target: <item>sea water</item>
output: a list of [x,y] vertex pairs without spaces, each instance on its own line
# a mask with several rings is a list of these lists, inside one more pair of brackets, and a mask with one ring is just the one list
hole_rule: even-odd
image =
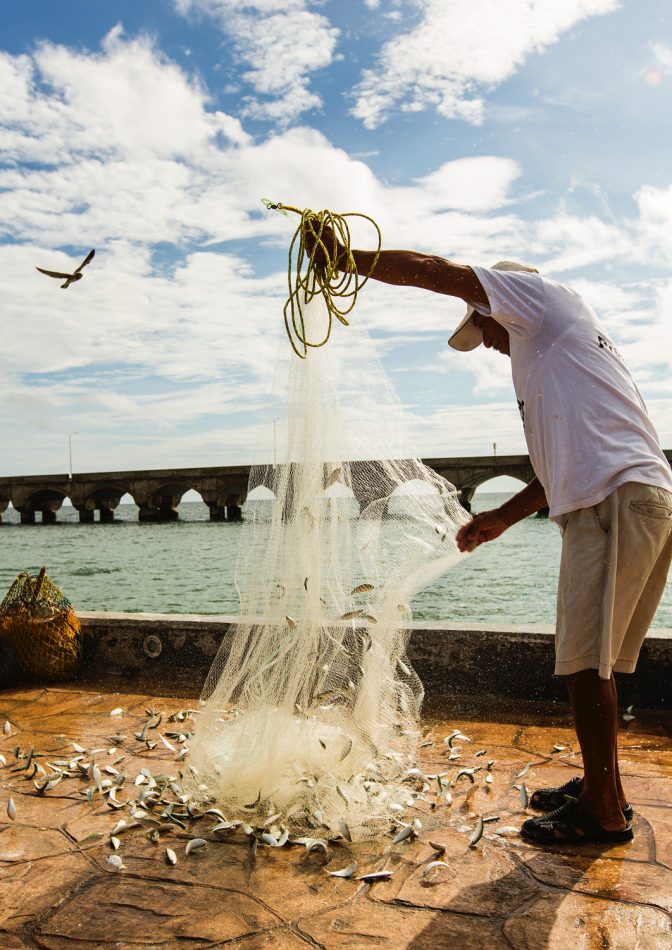
[[[201,502],[185,502],[179,506],[180,521],[165,524],[139,523],[135,504],[119,505],[113,524],[80,524],[72,507],[61,508],[56,525],[20,525],[13,510],[5,512],[0,530],[0,597],[20,571],[36,572],[42,565],[78,610],[236,615],[239,607],[234,577],[235,560],[241,531],[240,523],[208,521],[208,508]],[[483,546],[416,596],[412,603],[414,620],[516,624],[553,623],[555,618],[555,596],[561,544],[559,529],[547,519],[531,517],[512,527],[498,539]],[[672,628],[672,578],[669,582],[652,626]],[[475,512],[498,506],[509,496],[477,492],[474,501]]]

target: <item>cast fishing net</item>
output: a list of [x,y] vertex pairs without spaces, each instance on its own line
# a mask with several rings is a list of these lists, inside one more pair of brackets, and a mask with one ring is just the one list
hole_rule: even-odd
[[[236,566],[241,616],[226,637],[207,677],[184,775],[185,790],[202,802],[216,802],[228,819],[305,834],[367,836],[384,829],[408,802],[418,734],[418,717],[424,689],[406,654],[412,595],[462,558],[455,544],[456,529],[468,519],[458,500],[455,488],[413,456],[405,429],[405,415],[381,366],[373,343],[359,322],[331,338],[327,347],[308,343],[301,358],[281,358],[276,376],[272,465],[271,438],[259,448],[265,463],[252,467]],[[287,327],[298,331],[299,340],[325,342],[332,315],[319,284],[307,284],[294,299],[297,317]]]
[[18,575],[8,591],[0,607],[0,637],[12,647],[19,668],[24,674],[51,679],[59,679],[74,672],[80,659],[82,646],[80,623],[70,602],[50,579],[43,567],[36,577],[25,572]]

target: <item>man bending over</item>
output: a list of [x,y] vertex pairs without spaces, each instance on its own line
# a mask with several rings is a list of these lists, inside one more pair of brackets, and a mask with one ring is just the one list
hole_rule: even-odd
[[[510,358],[514,386],[535,479],[501,507],[477,515],[456,535],[459,548],[466,552],[501,535],[510,526],[546,506],[564,534],[558,587],[555,672],[566,681],[585,773],[558,788],[536,790],[529,804],[544,815],[525,821],[520,833],[541,843],[631,840],[632,809],[622,788],[617,757],[617,698],[613,672],[633,672],[643,641],[664,589],[672,554],[672,474],[638,390],[620,354],[586,301],[576,291],[541,276],[534,268],[504,260],[490,268],[463,266],[433,255],[394,250],[381,252],[371,277],[389,284],[411,286],[464,299],[469,309],[448,343],[458,351],[469,351],[482,344]],[[369,273],[374,261],[373,252],[353,250],[358,273]],[[332,247],[333,235],[323,232],[325,247]],[[345,251],[339,247],[338,260],[345,260]]]

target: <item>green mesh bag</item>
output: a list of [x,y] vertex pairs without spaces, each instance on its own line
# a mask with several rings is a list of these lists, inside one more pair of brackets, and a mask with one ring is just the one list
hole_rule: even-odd
[[18,575],[8,591],[0,607],[0,637],[8,643],[14,652],[19,669],[23,674],[50,679],[58,679],[66,677],[74,672],[80,660],[82,640],[80,623],[70,602],[50,579],[44,566],[36,577],[24,572]]

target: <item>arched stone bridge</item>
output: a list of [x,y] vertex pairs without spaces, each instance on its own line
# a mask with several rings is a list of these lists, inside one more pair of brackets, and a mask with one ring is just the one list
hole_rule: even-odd
[[[36,523],[36,515],[40,512],[42,523],[54,523],[64,500],[68,497],[77,511],[81,522],[93,522],[96,510],[102,522],[113,521],[115,509],[124,495],[129,494],[138,507],[140,521],[168,521],[178,519],[177,506],[188,489],[198,492],[209,509],[211,520],[241,520],[241,510],[247,491],[250,466],[218,467],[76,474],[4,477],[0,477],[0,521],[10,502],[20,514],[21,523]],[[468,507],[478,486],[497,476],[507,475],[526,483],[535,475],[528,456],[523,455],[441,458],[428,458],[423,461],[455,486],[460,494],[460,500]],[[366,496],[365,479],[357,479],[358,462],[352,462],[352,481],[355,496],[362,506],[372,500]],[[267,488],[273,489],[273,466],[268,466]],[[672,450],[665,450],[668,461],[672,462]]]

